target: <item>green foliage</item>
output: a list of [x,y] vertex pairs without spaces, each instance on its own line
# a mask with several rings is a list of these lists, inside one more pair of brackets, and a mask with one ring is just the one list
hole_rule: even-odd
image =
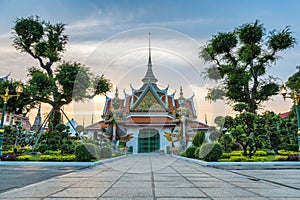
[[245,162],[249,161],[249,158],[245,156],[231,156],[229,160],[231,162]]
[[194,136],[194,137],[192,141],[193,146],[194,146],[198,147],[202,145],[205,139],[205,133],[203,132],[197,132]]
[[26,53],[38,60],[41,69],[33,68],[29,68],[29,75],[28,88],[25,94],[29,94],[28,102],[25,105],[29,104],[31,106],[38,102],[46,103],[52,106],[54,110],[54,114],[51,118],[49,125],[50,130],[53,130],[56,125],[60,122],[60,109],[62,106],[70,104],[73,100],[76,102],[90,99],[99,94],[104,94],[112,89],[112,85],[109,80],[103,76],[95,76],[90,72],[88,68],[76,62],[65,62],[56,65],[56,71],[52,69],[54,63],[60,62],[68,40],[68,36],[64,34],[65,28],[65,24],[61,23],[53,24],[46,22],[38,17],[29,17],[27,18],[20,18],[16,19],[13,29],[14,39],[13,44],[16,49]]
[[74,161],[76,160],[76,156],[74,155],[41,155],[40,158],[41,161],[47,161],[62,162]]
[[278,150],[278,154],[281,155],[285,155],[290,154],[293,155],[291,154],[298,155],[298,152],[294,151],[280,150]]
[[40,143],[37,148],[37,151],[43,154],[46,150],[47,152],[48,147],[49,146],[45,143]]
[[189,146],[185,151],[185,153],[186,157],[191,158],[195,158],[195,152],[197,148],[198,147],[191,145],[193,146]]
[[[213,36],[202,49],[199,54],[204,61],[210,63],[211,67],[207,68],[204,76],[215,81],[220,77],[217,87],[213,88],[209,88],[207,96],[210,100],[214,101],[225,98],[229,103],[243,105],[233,107],[240,112],[246,111],[255,113],[262,102],[269,100],[269,98],[277,93],[279,89],[278,85],[275,79],[270,76],[266,76],[267,68],[277,60],[279,59],[279,52],[294,46],[296,42],[289,28],[279,31],[273,31],[266,35],[264,26],[257,21],[253,23],[246,23],[230,32],[224,33],[219,33]],[[217,69],[220,73],[216,72]]]
[[108,158],[112,157],[112,151],[111,147],[101,147],[100,150],[100,158]]
[[[16,91],[15,93],[16,87],[20,84],[21,84],[23,88],[23,92],[21,93],[19,98],[15,97],[10,98],[8,102],[7,103],[7,109],[5,109],[9,112],[14,112],[17,114],[22,114],[26,115],[36,104],[37,103],[32,101],[32,96],[27,86],[23,83],[19,81],[14,80],[10,79],[12,80],[6,81],[4,80],[0,81],[0,90],[2,95],[4,91],[5,93],[5,89],[8,88],[9,90],[9,94],[16,95]],[[4,99],[0,98],[0,103],[1,109],[3,106],[3,100]]]
[[289,77],[287,82],[286,83],[287,87],[291,89],[289,90],[293,91],[295,88],[298,94],[300,93],[300,66],[298,66],[296,67],[297,71],[294,74]]
[[37,17],[29,17],[27,18],[20,18],[16,19],[15,24],[13,28],[14,32],[14,39],[13,44],[17,50],[21,50],[21,52],[27,52],[35,58],[41,57],[49,59],[50,62],[54,62],[59,61],[61,57],[60,53],[64,51],[68,40],[68,36],[63,34],[65,29],[64,26],[66,25],[61,23],[57,24],[51,24],[47,22],[41,20]]
[[243,152],[241,151],[232,151],[230,154],[230,156],[242,156],[243,154]]
[[47,150],[42,154],[45,155],[61,155],[61,150],[54,151],[52,150]]
[[200,146],[198,147],[197,147],[194,153],[194,157],[197,158],[199,158],[199,154],[201,149],[201,146]]
[[263,152],[264,150],[267,154],[268,155],[275,155],[275,151],[270,149],[263,149]]
[[287,161],[288,160],[288,156],[275,156],[275,161]]
[[221,158],[230,158],[231,157],[231,153],[227,153],[223,152]]
[[199,154],[199,158],[209,162],[219,161],[217,160],[221,158],[223,151],[222,153],[222,148],[220,144],[216,143],[207,143],[202,145]]
[[268,153],[262,150],[259,150],[255,152],[254,155],[255,156],[267,156],[268,154]]
[[262,156],[256,156],[252,158],[252,161],[257,162],[264,162],[268,161],[268,158],[265,156],[260,157]]
[[93,159],[98,159],[99,155],[99,147],[97,145],[88,143],[84,143],[77,145],[75,148],[75,152],[76,160],[79,161],[91,161]]
[[21,156],[17,156],[16,160],[19,161],[28,161],[32,160],[32,156],[30,155],[19,155]]

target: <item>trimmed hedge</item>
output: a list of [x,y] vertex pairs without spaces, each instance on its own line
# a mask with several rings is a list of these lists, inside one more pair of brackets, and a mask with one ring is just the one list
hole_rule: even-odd
[[245,162],[249,161],[249,158],[245,156],[231,156],[229,160],[231,162]]
[[15,160],[20,161],[29,161],[33,158],[32,157],[31,155],[21,155],[15,158],[17,159]]
[[287,161],[288,160],[288,156],[275,156],[275,161]]
[[79,161],[91,161],[93,159],[98,159],[99,157],[99,147],[97,145],[90,143],[84,143],[77,145],[75,148],[75,152],[76,160]]
[[205,139],[205,133],[203,132],[197,132],[194,136],[194,137],[192,141],[193,146],[200,147],[203,143]]
[[51,161],[60,162],[75,161],[76,159],[75,155],[41,155],[40,158],[41,161]]
[[186,157],[191,158],[195,158],[195,152],[197,148],[196,146],[189,146],[185,151],[185,153]]
[[198,157],[199,158],[209,162],[213,162],[218,161],[221,157],[223,152],[222,147],[219,143],[206,143],[201,146],[200,151]]

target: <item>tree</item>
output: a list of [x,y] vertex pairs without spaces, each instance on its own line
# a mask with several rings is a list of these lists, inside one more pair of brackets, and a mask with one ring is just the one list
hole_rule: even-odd
[[[198,55],[206,62],[212,64],[205,72],[207,78],[215,80],[219,78],[219,86],[208,90],[207,98],[213,101],[226,97],[225,98],[234,104],[233,109],[241,112],[246,111],[251,112],[255,112],[260,104],[265,101],[269,100],[270,97],[278,92],[279,87],[274,78],[270,76],[266,79],[267,68],[273,64],[279,59],[278,54],[282,51],[292,47],[296,42],[288,26],[279,32],[275,30],[266,35],[263,25],[256,21],[253,23],[248,23],[236,28],[233,32],[221,33],[215,35],[208,41],[207,45],[203,46]],[[219,77],[217,73],[219,71]]]
[[286,84],[291,90],[291,91],[295,89],[297,92],[298,94],[300,91],[300,66],[298,66],[295,68],[299,71],[296,72],[288,78],[288,82],[287,80]]
[[234,119],[230,117],[226,117],[226,119],[230,120],[228,124],[225,119],[225,127],[226,125],[228,131],[237,143],[242,147],[244,156],[248,156],[251,157],[255,151],[261,147],[261,142],[263,141],[265,134],[266,136],[266,131],[263,129],[261,129],[261,126],[265,124],[260,120],[262,119],[258,114],[249,112],[244,112],[239,115],[234,118]]
[[[39,19],[39,17],[29,17],[27,18],[20,18],[15,21],[14,32],[14,37],[13,44],[17,50],[27,53],[39,62],[40,69],[33,67],[29,69],[29,90],[32,95],[32,101],[48,103],[52,106],[54,113],[51,121],[52,123],[51,130],[60,122],[60,108],[64,105],[70,104],[73,100],[77,102],[93,98],[95,95],[104,94],[111,90],[112,86],[109,80],[102,75],[100,76],[95,76],[90,72],[88,68],[81,64],[76,62],[62,62],[62,54],[65,50],[65,46],[68,41],[68,36],[64,34],[65,24],[61,23],[56,24],[52,24]],[[53,68],[54,63],[58,64],[55,71]]]
[[[0,91],[2,91],[1,95],[5,94],[5,89],[8,88],[9,90],[9,94],[12,95],[16,95],[16,91],[15,93],[16,87],[20,84],[22,84],[23,88],[23,92],[21,93],[19,98],[15,97],[11,98],[7,101],[7,111],[13,113],[18,114],[22,114],[25,116],[30,110],[30,109],[34,108],[35,104],[36,103],[32,102],[31,95],[29,91],[28,87],[19,81],[12,80],[6,81],[2,80],[1,82],[0,80]],[[4,99],[0,98],[0,103],[1,109],[3,106],[3,100]]]

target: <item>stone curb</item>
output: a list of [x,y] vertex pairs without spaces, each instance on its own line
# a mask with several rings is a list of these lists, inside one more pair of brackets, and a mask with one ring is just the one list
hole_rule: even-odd
[[183,160],[184,160],[198,164],[202,166],[219,168],[222,169],[300,169],[300,162],[295,161],[291,162],[208,162],[200,160],[173,155],[170,156]]
[[24,166],[28,165],[33,166],[50,166],[69,167],[90,167],[100,165],[106,163],[111,162],[115,160],[121,159],[126,157],[126,155],[122,155],[124,156],[120,156],[112,158],[101,160],[94,162],[48,162],[30,161],[0,161],[0,166]]

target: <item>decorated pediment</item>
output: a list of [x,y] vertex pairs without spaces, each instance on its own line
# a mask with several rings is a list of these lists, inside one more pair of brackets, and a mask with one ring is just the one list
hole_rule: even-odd
[[156,97],[155,96],[151,90],[148,90],[141,98],[136,104],[134,107],[134,111],[165,111],[165,110],[164,106],[163,106],[161,101]]

